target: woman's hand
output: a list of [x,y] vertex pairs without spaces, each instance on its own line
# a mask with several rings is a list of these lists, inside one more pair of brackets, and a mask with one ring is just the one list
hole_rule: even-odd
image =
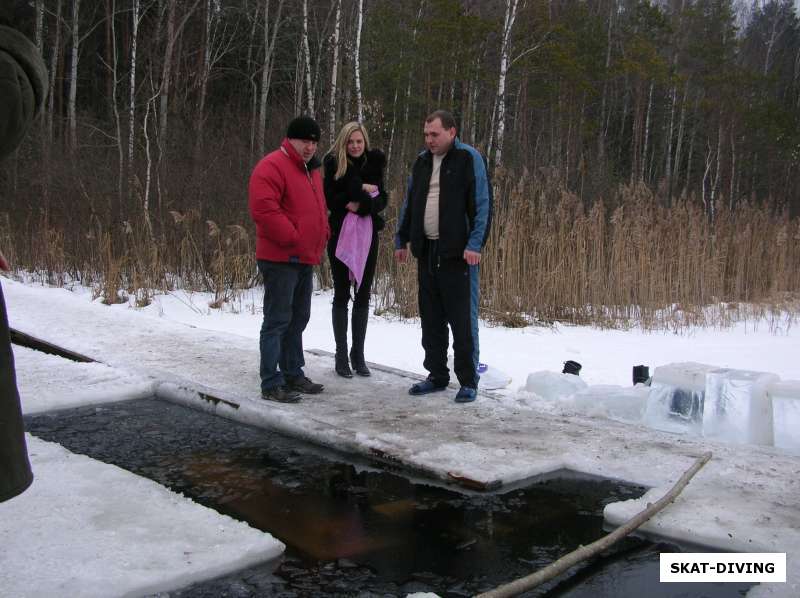
[[350,201],[345,206],[347,210],[354,213],[358,211],[360,204],[360,202],[356,202]]
[[378,186],[373,184],[364,183],[363,185],[362,183],[362,190],[371,195],[372,194],[378,192]]

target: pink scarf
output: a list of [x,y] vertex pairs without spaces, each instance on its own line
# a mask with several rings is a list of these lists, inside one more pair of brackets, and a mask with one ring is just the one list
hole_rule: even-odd
[[350,269],[349,279],[356,282],[356,291],[361,283],[372,239],[373,226],[371,216],[359,216],[352,212],[348,212],[343,222],[335,252],[335,256]]

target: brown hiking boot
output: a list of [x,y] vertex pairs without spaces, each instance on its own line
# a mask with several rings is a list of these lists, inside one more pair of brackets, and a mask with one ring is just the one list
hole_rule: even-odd
[[295,378],[285,377],[286,383],[286,388],[291,391],[294,391],[305,394],[320,394],[324,389],[324,385],[312,382],[307,376],[300,376]]

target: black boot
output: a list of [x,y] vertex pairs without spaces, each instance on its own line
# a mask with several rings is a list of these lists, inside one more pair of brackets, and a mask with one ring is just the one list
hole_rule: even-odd
[[364,355],[364,345],[369,314],[369,307],[365,308],[354,308],[352,314],[352,347],[350,353],[350,360],[355,373],[361,376],[368,376],[372,375],[365,362]]
[[335,359],[335,370],[338,375],[347,378],[353,377],[348,358],[347,347],[348,311],[347,307],[338,307],[334,306],[332,309],[332,323],[336,348]]

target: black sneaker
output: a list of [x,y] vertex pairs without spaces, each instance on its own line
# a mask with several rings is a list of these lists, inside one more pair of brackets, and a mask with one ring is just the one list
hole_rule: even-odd
[[301,397],[300,393],[290,389],[285,386],[279,386],[263,391],[261,395],[262,399],[283,403],[296,403],[300,401]]
[[445,390],[448,388],[448,383],[438,384],[428,377],[426,380],[413,384],[408,392],[411,395],[417,396],[424,395]]
[[301,376],[296,378],[292,378],[286,377],[286,388],[290,390],[305,394],[318,394],[324,391],[324,386],[321,384],[315,383],[305,376]]

